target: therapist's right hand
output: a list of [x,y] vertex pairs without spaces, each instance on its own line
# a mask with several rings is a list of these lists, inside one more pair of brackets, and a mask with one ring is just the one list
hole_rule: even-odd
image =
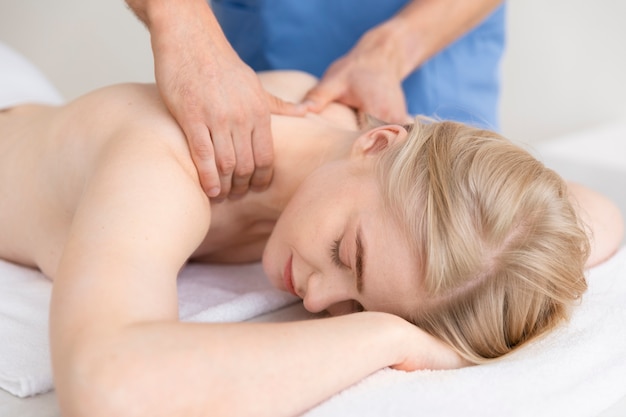
[[283,101],[265,91],[256,73],[241,60],[225,38],[209,7],[204,3],[194,11],[189,7],[176,7],[176,17],[169,17],[163,22],[152,21],[150,27],[155,63],[155,75],[158,87],[164,102],[183,130],[189,145],[192,158],[197,169],[202,187],[208,196],[219,200],[226,197],[235,198],[243,195],[250,189],[261,191],[269,186],[273,173],[273,144],[270,122],[270,113],[303,116],[307,110],[303,107]]

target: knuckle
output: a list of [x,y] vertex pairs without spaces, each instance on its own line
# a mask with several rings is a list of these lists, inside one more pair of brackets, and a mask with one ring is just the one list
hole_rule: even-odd
[[218,171],[223,175],[231,175],[236,167],[236,159],[230,155],[222,156],[217,159],[216,164]]
[[219,126],[223,126],[230,122],[231,119],[232,121],[232,115],[225,111],[217,111],[212,114],[211,120],[211,124],[215,124]]
[[260,150],[255,153],[255,164],[257,168],[268,168],[272,166],[274,157],[273,151],[271,147],[267,147],[269,148]]
[[211,143],[207,143],[203,141],[198,140],[193,142],[192,145],[193,155],[194,153],[195,157],[203,161],[208,161],[213,159],[215,155],[214,153],[214,149]]
[[236,177],[243,178],[248,178],[253,174],[254,170],[254,164],[250,161],[240,161],[242,162],[238,163],[235,169],[234,174]]
[[253,107],[252,110],[252,114],[256,119],[260,119],[263,120],[267,119],[267,120],[269,124],[270,115],[269,106],[264,103],[260,103],[259,105]]
[[[233,120],[237,122],[237,125],[250,127],[251,123],[250,118],[250,114],[240,110],[239,110],[235,112],[233,116]],[[258,110],[258,106],[251,106],[249,111],[250,111],[252,115],[253,115],[257,114]]]

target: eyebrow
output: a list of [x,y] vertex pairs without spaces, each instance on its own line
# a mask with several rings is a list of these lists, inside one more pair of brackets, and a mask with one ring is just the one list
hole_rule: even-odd
[[357,290],[361,295],[363,291],[363,276],[365,252],[362,242],[361,235],[361,228],[359,227],[356,234],[356,261],[355,259],[356,281]]

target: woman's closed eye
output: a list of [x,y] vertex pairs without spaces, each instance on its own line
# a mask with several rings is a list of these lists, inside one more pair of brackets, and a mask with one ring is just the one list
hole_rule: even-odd
[[[331,258],[333,263],[338,267],[344,269],[350,269],[350,267],[342,262],[340,255],[340,250],[341,242],[343,237],[341,237],[335,240],[334,240],[331,246]],[[355,300],[351,300],[350,305],[351,303],[351,307],[348,312],[359,312],[366,311],[362,304]],[[338,313],[341,314],[346,314],[344,313]]]
[[349,266],[343,263],[340,257],[340,246],[342,238],[337,238],[339,239],[334,240],[332,245],[331,246],[331,258],[334,264],[340,268],[349,268]]

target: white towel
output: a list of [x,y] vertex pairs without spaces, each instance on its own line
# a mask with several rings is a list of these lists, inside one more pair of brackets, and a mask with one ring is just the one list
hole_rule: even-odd
[[[368,416],[391,415],[401,417],[419,414],[450,416],[454,415],[475,416],[503,415],[512,416],[586,416],[595,415],[626,394],[626,265],[626,248],[622,248],[612,259],[588,272],[589,290],[575,311],[571,321],[546,337],[495,363],[452,371],[427,371],[408,373],[388,369],[378,372],[320,405],[308,413],[308,417],[357,415]],[[37,272],[5,262],[0,262],[0,352],[0,386],[15,395],[24,396],[46,391],[52,388],[47,339],[47,312],[51,283]],[[221,266],[189,265],[181,272],[178,283],[181,319],[193,321],[235,321],[248,319],[281,307],[296,300],[288,294],[272,289],[264,277],[259,263],[241,266]]]
[[586,417],[599,414],[626,394],[626,248],[622,248],[618,254],[605,263],[591,270],[588,275],[589,290],[569,323],[512,355],[494,363],[450,371],[421,371],[409,373],[387,369],[380,371],[308,412],[307,417],[337,417],[349,415],[367,416],[462,416],[466,417],[515,416],[551,417],[555,416]]
[[[48,339],[48,312],[52,283],[39,272],[0,260],[0,388],[20,397],[24,397],[48,391],[53,388]],[[189,264],[182,270],[178,280],[179,313],[181,320],[211,322],[243,321],[272,311],[296,301],[296,297],[273,288],[263,273],[260,262],[248,265],[224,266]]]
[[0,260],[0,387],[20,397],[47,391],[52,388],[52,381],[48,337],[48,311],[51,292],[51,283],[39,272],[8,263]]

